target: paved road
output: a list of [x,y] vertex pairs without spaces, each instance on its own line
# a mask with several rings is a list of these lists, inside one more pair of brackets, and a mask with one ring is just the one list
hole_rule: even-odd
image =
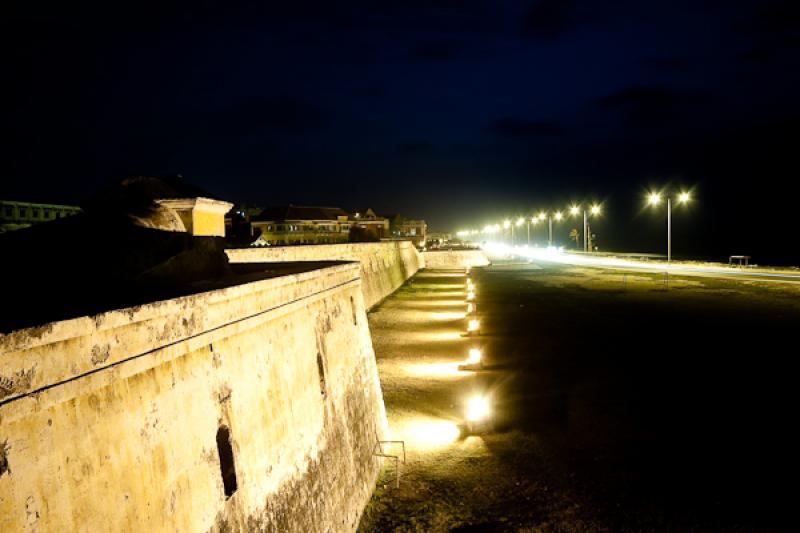
[[679,262],[668,263],[656,261],[638,261],[615,257],[551,252],[532,250],[526,251],[518,251],[521,256],[537,261],[559,264],[619,270],[658,272],[668,272],[675,275],[759,282],[774,283],[800,284],[800,273],[751,268],[740,268],[687,264]]

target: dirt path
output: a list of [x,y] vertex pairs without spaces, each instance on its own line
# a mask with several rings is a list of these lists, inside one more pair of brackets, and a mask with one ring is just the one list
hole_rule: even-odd
[[[791,492],[782,487],[798,474],[792,437],[794,375],[787,347],[796,345],[795,332],[800,320],[800,300],[794,290],[694,278],[672,280],[668,290],[657,276],[631,275],[542,263],[501,265],[474,270],[481,335],[465,338],[464,272],[422,271],[369,316],[392,438],[406,440],[407,456],[399,489],[394,488],[395,472],[389,465],[361,521],[360,531],[783,531],[792,510]],[[467,399],[475,395],[486,395],[492,404],[494,431],[470,436],[462,427]],[[457,368],[473,345],[483,349],[486,372],[460,372]]]

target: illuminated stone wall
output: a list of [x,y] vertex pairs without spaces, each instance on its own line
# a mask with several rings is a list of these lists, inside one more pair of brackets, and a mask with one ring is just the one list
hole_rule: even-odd
[[424,267],[422,256],[409,241],[393,241],[391,242],[290,246],[263,248],[230,249],[226,251],[231,263],[291,262],[298,261],[328,261],[337,260],[358,262],[360,265],[364,300],[368,309],[372,307],[388,296],[398,288],[420,268]]
[[489,260],[482,250],[446,250],[444,251],[427,251],[423,252],[424,261],[427,268],[462,268],[480,266],[485,266],[489,264]]
[[[386,419],[365,312],[357,264],[343,264],[52,324],[0,336],[0,531],[353,531],[373,488],[381,464],[371,454],[376,438],[386,432]],[[229,431],[233,464],[220,457],[220,427]],[[221,469],[228,466],[228,492],[234,472],[236,489],[227,499]]]

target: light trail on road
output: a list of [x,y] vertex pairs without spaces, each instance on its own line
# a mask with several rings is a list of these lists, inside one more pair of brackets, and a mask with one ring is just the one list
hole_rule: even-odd
[[491,258],[506,258],[512,256],[517,256],[532,260],[577,266],[623,270],[641,270],[690,276],[711,277],[722,279],[800,284],[800,274],[793,274],[777,272],[742,270],[720,266],[687,265],[682,263],[650,262],[644,262],[612,257],[577,254],[562,251],[555,248],[545,248],[513,247],[500,243],[488,243],[483,248]]

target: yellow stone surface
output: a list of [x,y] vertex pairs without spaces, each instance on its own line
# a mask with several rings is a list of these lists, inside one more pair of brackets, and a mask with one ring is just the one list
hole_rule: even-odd
[[[386,433],[386,422],[357,264],[343,264],[14,332],[0,337],[0,377],[23,376],[14,392],[0,399],[0,531],[353,531],[371,493],[381,463],[371,453],[376,437]],[[238,490],[225,499],[215,436],[222,424],[230,428]],[[323,363],[325,393],[321,389],[318,356]]]

